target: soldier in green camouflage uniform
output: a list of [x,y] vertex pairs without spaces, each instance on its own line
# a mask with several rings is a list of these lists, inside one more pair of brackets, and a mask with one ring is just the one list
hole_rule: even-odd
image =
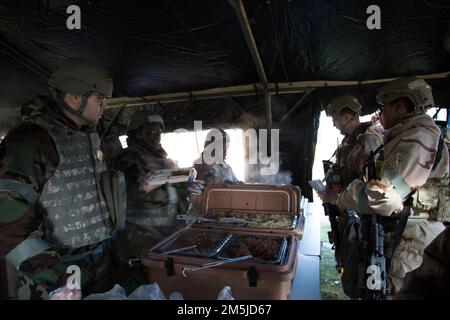
[[[177,213],[186,211],[188,189],[185,184],[165,184],[148,190],[144,185],[145,180],[149,173],[155,170],[176,169],[176,164],[167,158],[167,154],[160,144],[161,133],[164,128],[164,123],[162,118],[147,111],[138,111],[133,114],[128,127],[127,148],[114,160],[114,168],[124,172],[126,178],[128,199],[126,228],[118,233],[117,250],[120,260],[125,263],[132,258],[140,258],[144,250],[149,249],[161,240],[185,225],[176,218]],[[137,277],[137,282],[145,282],[139,271],[130,273],[130,278]]]
[[112,82],[105,71],[85,60],[74,58],[68,60],[53,73],[49,83],[53,98],[40,96],[21,110],[27,120],[9,132],[0,145],[0,254],[19,272],[19,288],[17,294],[19,299],[47,299],[50,291],[65,285],[68,277],[67,266],[76,264],[81,270],[81,287],[83,294],[107,290],[111,272],[106,272],[110,257],[103,255],[112,231],[109,214],[99,187],[99,174],[106,169],[95,127],[106,106],[105,98],[112,94]]

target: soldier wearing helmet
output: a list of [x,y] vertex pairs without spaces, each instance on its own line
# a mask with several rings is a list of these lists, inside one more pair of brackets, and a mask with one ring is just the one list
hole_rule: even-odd
[[[125,266],[130,259],[140,258],[144,250],[149,249],[161,240],[185,225],[175,218],[178,213],[182,213],[187,210],[189,190],[186,184],[182,183],[172,184],[168,183],[150,188],[144,184],[148,176],[157,170],[177,170],[176,164],[170,159],[161,144],[161,135],[165,125],[162,117],[150,111],[142,110],[134,113],[129,121],[127,131],[127,147],[114,161],[114,167],[124,172],[126,178],[128,199],[126,226],[125,230],[120,231],[118,235],[117,250],[120,259]],[[145,283],[144,269],[134,268],[127,271],[136,282],[127,284],[127,290],[132,290],[134,286]]]
[[364,176],[362,168],[365,161],[372,151],[376,150],[382,143],[382,136],[380,130],[371,123],[360,123],[359,116],[361,113],[362,107],[357,98],[350,95],[341,95],[332,100],[326,108],[326,114],[332,118],[334,126],[345,136],[342,142],[338,147],[336,151],[336,161],[333,172],[329,172],[327,179],[327,186],[325,192],[318,193],[322,200],[333,204],[336,202],[338,193],[350,183],[353,179]]
[[[424,80],[413,77],[398,78],[388,83],[380,89],[377,99],[380,104],[381,121],[387,132],[384,137],[384,145],[383,150],[384,160],[375,180],[365,181],[355,180],[340,194],[337,203],[341,209],[352,208],[359,212],[376,214],[397,221],[401,212],[407,220],[407,224],[393,229],[385,227],[385,254],[388,258],[389,275],[391,294],[397,293],[404,280],[406,273],[420,266],[424,249],[444,228],[443,222],[450,221],[449,179],[449,158],[444,133],[425,112],[434,104],[431,88]],[[411,211],[403,210],[405,203],[411,204]]]
[[112,82],[106,71],[90,62],[79,58],[73,58],[65,61],[51,76],[49,83],[53,97],[40,96],[22,109],[28,120],[11,130],[2,142],[0,148],[0,253],[19,273],[20,285],[17,297],[28,299],[46,299],[51,291],[66,284],[67,273],[64,267],[68,264],[77,264],[81,269],[83,295],[91,290],[106,289],[97,279],[109,279],[99,270],[107,270],[105,266],[100,267],[99,259],[103,261],[108,253],[102,249],[111,236],[114,228],[111,219],[111,214],[100,188],[100,177],[107,169],[100,146],[99,136],[95,131],[95,125],[99,120],[106,106],[106,98],[112,95]]

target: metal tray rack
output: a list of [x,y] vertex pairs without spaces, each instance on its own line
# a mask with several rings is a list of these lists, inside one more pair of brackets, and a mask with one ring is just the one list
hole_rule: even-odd
[[276,259],[272,260],[268,260],[256,258],[252,258],[247,260],[248,261],[266,264],[281,264],[285,257],[288,247],[288,243],[286,238],[278,237],[267,237],[251,235],[234,235],[229,242],[218,251],[217,257],[219,259],[229,259],[232,257],[224,257],[223,255],[228,248],[232,247],[235,242],[239,241],[243,241],[240,239],[250,238],[254,238],[267,240],[271,240],[280,241],[280,245]]
[[219,237],[215,245],[208,250],[203,249],[201,243],[196,245],[198,246],[192,249],[180,251],[172,254],[179,255],[193,256],[210,258],[216,256],[218,253],[226,244],[232,237],[231,233],[223,232],[219,232],[200,230],[190,229],[186,229],[185,231],[175,235],[171,237],[163,244],[154,251],[161,253],[174,250],[178,248],[186,247],[194,243],[188,244],[183,241],[188,237],[196,236],[194,234],[211,234]]

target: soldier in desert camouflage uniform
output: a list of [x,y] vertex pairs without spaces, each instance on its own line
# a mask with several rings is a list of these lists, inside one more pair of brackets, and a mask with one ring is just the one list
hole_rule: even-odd
[[368,181],[355,180],[339,196],[337,204],[341,209],[352,208],[361,214],[375,214],[385,217],[395,217],[403,210],[405,200],[412,196],[412,213],[408,220],[400,242],[393,253],[394,232],[387,230],[385,244],[385,255],[391,260],[389,274],[391,294],[395,294],[403,284],[406,273],[420,266],[424,249],[444,228],[443,222],[450,222],[449,161],[449,156],[444,133],[425,112],[434,104],[431,88],[424,80],[409,77],[395,80],[385,85],[377,96],[377,100],[383,107],[381,111],[381,121],[387,132],[384,137],[384,161],[377,175],[377,179]]
[[[319,196],[323,202],[325,213],[329,218],[331,229],[328,233],[329,241],[335,251],[336,268],[339,273],[342,273],[343,268],[341,256],[347,250],[341,246],[341,241],[340,230],[345,223],[345,213],[340,211],[335,205],[339,194],[353,179],[362,177],[364,175],[363,168],[364,163],[370,155],[370,153],[376,150],[382,143],[382,137],[381,132],[378,127],[369,122],[361,123],[359,117],[362,111],[362,107],[357,98],[350,95],[342,95],[333,99],[328,105],[326,109],[327,115],[332,117],[334,126],[345,136],[336,151],[336,161],[326,173],[326,186],[324,191],[318,192]],[[324,162],[331,164],[330,160]]]
[[439,234],[424,250],[423,261],[420,267],[406,274],[405,281],[398,294],[394,298],[398,300],[419,300],[428,299],[445,300],[449,301],[450,297],[450,228],[447,227],[446,230]]
[[105,98],[112,95],[112,81],[104,70],[85,60],[74,58],[68,60],[53,73],[49,83],[53,98],[41,96],[24,107],[22,113],[28,120],[10,131],[0,145],[0,254],[18,271],[20,283],[18,293],[19,299],[46,299],[50,291],[65,285],[67,265],[78,265],[81,269],[81,288],[84,294],[110,289],[100,282],[107,281],[111,273],[106,271],[108,258],[103,254],[113,229],[110,220],[110,215],[99,186],[100,175],[106,168],[95,127],[106,106]]
[[360,123],[359,116],[361,113],[362,107],[356,97],[348,95],[343,95],[337,97],[331,101],[326,110],[327,115],[332,117],[334,126],[345,136],[341,143],[336,151],[336,165],[339,169],[339,181],[333,184],[332,178],[327,181],[327,185],[325,191],[318,194],[324,202],[335,204],[339,193],[351,182],[355,179],[364,176],[363,167],[364,163],[369,156],[371,151],[375,151],[382,144],[383,138],[379,129],[370,122],[364,123]]

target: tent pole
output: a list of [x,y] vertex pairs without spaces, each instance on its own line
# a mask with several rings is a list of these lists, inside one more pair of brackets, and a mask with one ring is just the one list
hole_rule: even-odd
[[[263,88],[264,94],[265,105],[266,115],[266,126],[269,131],[272,127],[272,116],[271,99],[269,90],[267,77],[264,68],[250,25],[242,0],[229,0],[230,5],[232,6],[235,11],[246,41],[261,83]],[[270,142],[269,144],[269,150],[270,148]]]
[[278,123],[279,127],[297,108],[301,106],[304,100],[308,97],[311,92],[315,90],[315,88],[311,88],[303,94],[303,95],[294,105],[282,118]]
[[4,46],[6,48],[5,52],[12,58],[23,65],[27,68],[46,80],[48,80],[51,73],[43,67],[28,57],[20,51],[4,40],[0,39],[0,44]]

